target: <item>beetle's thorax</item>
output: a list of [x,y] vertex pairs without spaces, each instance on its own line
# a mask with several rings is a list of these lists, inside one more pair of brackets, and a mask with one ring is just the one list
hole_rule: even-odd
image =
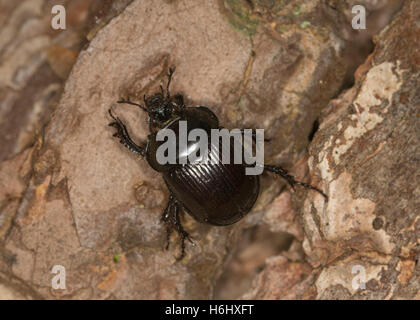
[[149,125],[149,129],[150,133],[156,133],[160,130],[166,128],[167,128],[175,121],[177,121],[181,119],[181,116],[178,114],[173,114],[168,120],[164,121],[160,121],[156,120],[149,116],[148,119]]

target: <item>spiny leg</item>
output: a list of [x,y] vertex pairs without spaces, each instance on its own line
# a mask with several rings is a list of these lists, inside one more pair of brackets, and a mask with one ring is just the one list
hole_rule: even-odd
[[175,201],[174,208],[173,223],[181,239],[181,254],[177,259],[177,260],[181,260],[185,255],[185,239],[189,240],[193,245],[195,245],[188,233],[184,230],[180,221],[179,207],[179,203]]
[[170,240],[170,236],[173,230],[173,226],[172,222],[171,215],[173,215],[173,207],[174,197],[171,195],[169,199],[168,203],[162,215],[161,220],[165,223],[166,227],[166,238],[167,244],[166,242],[165,250],[169,249]]
[[140,146],[135,143],[132,140],[129,135],[126,127],[123,122],[119,118],[114,116],[111,109],[107,110],[114,121],[114,122],[109,123],[109,126],[111,126],[117,129],[117,132],[114,133],[113,136],[119,138],[121,143],[130,150],[135,153],[141,156],[144,156],[145,154],[146,147],[144,145]]
[[180,221],[180,214],[179,209],[181,205],[178,202],[173,195],[170,195],[168,203],[162,215],[161,219],[166,225],[167,236],[166,237],[167,243],[165,249],[169,249],[170,236],[174,228],[180,236],[181,240],[181,253],[177,260],[181,260],[185,255],[185,239],[188,239],[193,245],[194,243],[190,237],[188,233],[184,230]]
[[285,179],[294,190],[294,185],[299,185],[305,188],[314,190],[321,194],[328,202],[328,197],[324,192],[319,189],[318,188],[306,183],[298,181],[284,169],[279,166],[265,165],[264,164],[264,169],[279,175]]

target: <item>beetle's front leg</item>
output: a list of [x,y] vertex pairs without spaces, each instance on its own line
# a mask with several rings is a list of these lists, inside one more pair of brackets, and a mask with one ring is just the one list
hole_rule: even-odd
[[118,138],[120,139],[120,143],[122,144],[130,150],[138,155],[142,156],[143,157],[145,155],[146,147],[145,145],[140,146],[135,143],[134,142],[130,137],[128,133],[127,129],[123,122],[119,118],[114,116],[112,113],[111,109],[108,110],[110,115],[114,121],[108,124],[111,126],[117,129],[117,133],[116,131],[113,136]]

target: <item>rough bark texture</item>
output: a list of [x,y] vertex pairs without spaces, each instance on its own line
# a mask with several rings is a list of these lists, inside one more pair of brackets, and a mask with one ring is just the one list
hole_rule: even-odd
[[[96,31],[103,26],[114,16],[124,9],[130,0],[105,1],[101,0],[65,0],[61,1],[51,0],[28,0],[20,1],[0,0],[0,146],[0,161],[5,160],[20,152],[32,144],[38,131],[49,119],[52,112],[57,105],[61,94],[64,82],[68,76],[80,50],[94,36]],[[66,9],[66,30],[54,30],[51,26],[52,15],[51,10],[54,4],[64,5]]]
[[[416,1],[406,1],[404,8],[376,40],[375,51],[357,71],[355,86],[340,94],[355,69],[345,57],[352,49],[352,37],[344,26],[348,21],[348,7],[341,8],[335,1],[183,1],[135,1],[99,31],[97,26],[88,34],[90,42],[80,53],[66,82],[59,104],[44,131],[36,137],[34,146],[0,163],[0,296],[21,298],[127,298],[131,299],[236,297],[269,299],[292,298],[416,298],[418,293],[417,245],[419,232],[418,211],[419,132],[417,107],[420,100],[417,88],[419,54],[418,45],[420,6]],[[164,79],[168,66],[177,66],[172,92],[182,92],[188,104],[207,105],[213,109],[225,127],[265,128],[272,141],[266,148],[266,163],[284,164],[298,176],[325,190],[331,198],[327,204],[319,194],[298,189],[294,194],[282,192],[284,182],[263,176],[262,191],[254,209],[244,220],[230,227],[214,228],[199,224],[186,215],[182,221],[198,245],[187,247],[188,255],[182,262],[174,262],[179,250],[175,236],[168,251],[164,251],[165,230],[158,219],[167,202],[168,193],[160,176],[140,160],[130,154],[112,138],[107,111],[119,98],[129,96],[134,100],[155,92]],[[134,108],[120,106],[114,111],[129,124],[129,130],[138,141],[146,138],[145,114]],[[67,277],[65,290],[54,290],[51,286],[53,265],[64,265]],[[352,289],[353,265],[365,267],[367,284],[364,290]],[[398,1],[388,1],[377,7],[365,0],[368,10],[395,10]],[[231,285],[234,272],[245,275],[241,285]],[[314,121],[319,118],[320,127],[310,143]],[[21,150],[14,139],[13,153]],[[305,155],[310,142],[309,157]]]
[[[375,51],[357,71],[355,85],[330,103],[322,115],[320,128],[311,145],[309,163],[312,171],[320,176],[324,190],[328,190],[330,201],[326,204],[320,196],[311,194],[305,200],[300,210],[300,222],[304,230],[303,248],[306,260],[314,269],[308,273],[305,262],[297,270],[306,270],[306,280],[295,281],[291,291],[298,298],[340,299],[419,299],[419,239],[420,233],[419,210],[420,206],[419,195],[420,136],[418,110],[420,100],[419,83],[419,46],[417,40],[419,33],[420,2],[407,0],[404,7],[397,17],[376,39]],[[245,298],[289,298],[291,293],[288,278],[284,281],[281,276],[289,268],[297,268],[282,261],[270,260],[268,266],[258,278],[252,291]],[[353,267],[362,267],[366,289],[361,289],[352,281],[361,272]],[[273,289],[267,292],[267,286]]]

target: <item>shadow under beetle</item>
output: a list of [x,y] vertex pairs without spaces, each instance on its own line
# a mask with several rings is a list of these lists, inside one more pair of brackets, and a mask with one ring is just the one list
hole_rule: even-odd
[[[117,130],[113,136],[119,138],[122,144],[136,154],[146,158],[149,165],[155,170],[161,173],[170,192],[169,200],[161,219],[166,224],[167,232],[167,240],[166,249],[169,248],[170,235],[174,229],[179,233],[181,240],[181,255],[176,259],[182,259],[185,255],[185,239],[193,243],[188,233],[184,230],[180,221],[180,209],[183,208],[199,222],[219,226],[224,226],[232,224],[244,217],[251,209],[256,201],[259,194],[259,176],[245,174],[246,164],[236,164],[232,161],[228,164],[222,164],[221,153],[216,164],[212,163],[201,164],[197,163],[178,164],[159,164],[156,159],[156,150],[163,141],[156,141],[156,133],[163,128],[171,129],[177,134],[180,120],[187,121],[188,133],[195,128],[204,129],[210,137],[210,129],[220,129],[218,119],[212,111],[205,106],[188,107],[184,105],[183,96],[179,94],[171,96],[169,89],[170,84],[175,68],[169,69],[166,93],[161,85],[161,91],[147,98],[144,96],[144,106],[123,98],[117,102],[134,105],[148,113],[149,132],[147,143],[138,145],[131,139],[124,123],[109,110],[110,115],[114,121],[108,124]],[[309,184],[298,181],[280,166],[264,165],[264,169],[279,175],[287,181],[293,189],[296,184],[316,191],[329,200],[327,196],[319,189]],[[209,160],[214,156],[211,146],[209,146]],[[188,142],[187,149],[191,149],[191,144],[197,142]],[[178,150],[177,156],[183,154],[182,150]]]

